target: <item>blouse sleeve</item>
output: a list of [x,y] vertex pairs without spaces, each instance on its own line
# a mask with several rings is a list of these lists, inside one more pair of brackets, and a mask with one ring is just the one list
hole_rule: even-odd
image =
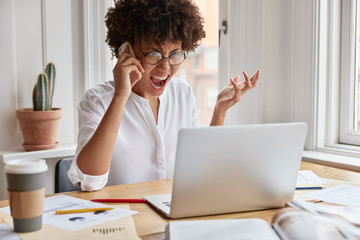
[[76,186],[80,186],[82,191],[89,191],[98,190],[102,188],[106,185],[108,179],[109,171],[102,175],[88,175],[83,173],[79,168],[77,164],[77,157],[81,150],[88,142],[96,130],[101,121],[112,98],[113,92],[111,91],[106,91],[106,89],[97,89],[97,91],[91,88],[85,95],[78,106],[78,115],[79,131],[78,136],[76,153],[70,168],[68,172],[68,176],[71,182]]
[[108,178],[109,171],[102,175],[89,175],[82,173],[82,172],[78,167],[76,162],[76,158],[75,157],[68,172],[68,175],[70,180],[74,185],[78,187],[80,186],[82,191],[90,191],[99,190],[103,188],[106,185]]

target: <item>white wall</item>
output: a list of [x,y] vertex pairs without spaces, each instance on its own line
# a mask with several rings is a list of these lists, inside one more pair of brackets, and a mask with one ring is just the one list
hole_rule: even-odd
[[314,12],[315,1],[307,0],[298,1],[294,0],[221,0],[219,21],[227,20],[229,25],[228,34],[222,34],[220,52],[220,89],[227,83],[229,77],[240,74],[245,68],[249,74],[253,74],[259,67],[262,71],[258,87],[248,92],[240,102],[230,112],[227,118],[227,123],[232,124],[289,122],[294,121],[307,121],[309,128],[306,144],[307,149],[312,148],[313,117],[314,107],[312,103],[315,74],[314,73],[314,25],[315,21]]
[[0,150],[8,150],[20,146],[23,141],[21,133],[16,120],[15,112],[16,108],[32,107],[32,89],[36,81],[37,75],[42,71],[47,62],[53,61],[57,69],[57,79],[53,106],[63,108],[64,112],[60,125],[58,140],[62,144],[75,143],[76,121],[76,104],[83,92],[83,55],[83,32],[82,28],[83,16],[82,1],[61,0],[0,0],[0,77],[1,81],[0,96],[1,101],[0,114]]

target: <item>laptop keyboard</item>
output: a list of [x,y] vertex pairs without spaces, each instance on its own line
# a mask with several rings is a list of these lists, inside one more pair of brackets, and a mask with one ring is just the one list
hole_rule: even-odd
[[163,204],[170,208],[171,204],[171,201],[167,201],[163,202]]

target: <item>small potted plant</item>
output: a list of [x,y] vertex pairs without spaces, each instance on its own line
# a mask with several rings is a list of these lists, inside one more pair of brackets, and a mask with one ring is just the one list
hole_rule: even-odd
[[16,110],[16,115],[19,120],[24,140],[23,146],[27,151],[42,150],[53,149],[57,147],[58,143],[56,140],[60,120],[63,112],[61,108],[52,108],[53,97],[55,88],[56,70],[55,65],[51,62],[46,65],[44,72],[43,72],[38,75],[37,81],[34,87],[32,96],[33,102],[33,108],[24,108]]

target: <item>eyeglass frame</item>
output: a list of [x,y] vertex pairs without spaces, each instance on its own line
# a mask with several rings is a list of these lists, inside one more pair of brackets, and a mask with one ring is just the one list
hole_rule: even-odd
[[[181,52],[183,55],[183,59],[180,63],[176,64],[172,64],[170,61],[170,58],[175,54],[179,54],[179,52],[176,52],[172,54],[168,57],[163,57],[163,55],[158,51],[152,51],[148,53],[144,53],[139,47],[137,47],[141,53],[142,53],[145,58],[146,63],[150,64],[151,65],[156,65],[158,64],[164,59],[168,60],[170,65],[175,66],[182,64],[185,60],[186,58],[186,54],[185,52]],[[160,59],[157,63],[149,63],[146,59],[149,54],[151,54],[152,53],[159,53],[161,58]]]

